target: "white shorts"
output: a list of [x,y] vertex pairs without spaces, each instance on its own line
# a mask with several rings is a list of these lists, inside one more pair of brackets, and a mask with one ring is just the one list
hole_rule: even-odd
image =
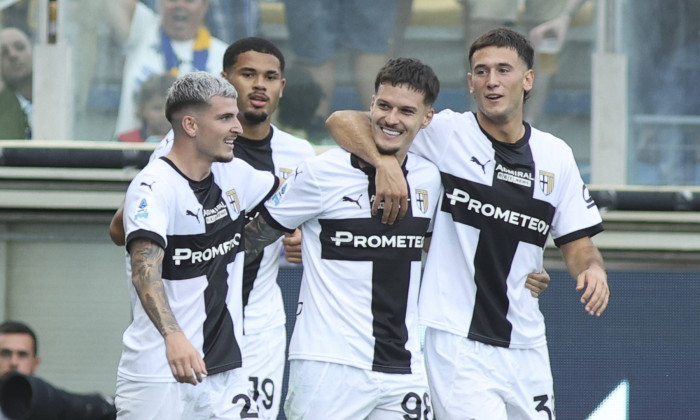
[[196,385],[171,382],[137,382],[118,377],[115,402],[118,419],[151,420],[171,420],[228,419],[257,418],[257,407],[248,394],[248,382],[241,369],[235,369],[204,377],[202,382]]
[[274,328],[255,334],[244,335],[240,342],[241,350],[243,357],[243,369],[249,382],[250,393],[256,401],[258,406],[260,419],[276,420],[278,416],[286,357],[286,329],[284,324]]
[[407,374],[393,374],[370,371],[340,364],[307,360],[291,360],[288,392],[284,410],[288,420],[366,419],[373,420],[433,419],[432,405],[424,371]]
[[425,339],[425,359],[435,414],[439,420],[555,420],[553,386],[548,351],[546,345],[531,349],[511,349],[488,345],[460,336],[432,328],[427,328]]

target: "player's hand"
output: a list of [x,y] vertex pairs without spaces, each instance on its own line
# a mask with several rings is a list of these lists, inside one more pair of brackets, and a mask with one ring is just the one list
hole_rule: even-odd
[[283,239],[285,258],[288,262],[295,264],[299,264],[302,262],[301,245],[301,238],[302,238],[300,229],[296,229],[293,233],[287,233]]
[[175,332],[165,335],[166,355],[173,375],[178,383],[189,383],[195,385],[202,382],[203,376],[207,374],[206,367],[203,359],[199,353],[189,341],[182,332]]
[[601,267],[594,265],[579,274],[577,281],[576,290],[580,291],[584,291],[581,297],[581,301],[585,306],[585,310],[591,315],[600,316],[605,310],[608,304],[610,292],[605,271]]
[[408,208],[408,190],[406,180],[400,165],[398,161],[392,156],[386,156],[382,158],[382,164],[377,166],[376,171],[375,182],[376,190],[375,199],[372,205],[372,215],[376,214],[382,201],[383,203],[383,211],[381,222],[390,225],[404,217]]
[[549,275],[543,267],[542,272],[538,273],[534,272],[529,274],[526,279],[525,286],[530,292],[533,297],[537,298],[541,293],[545,291],[549,284],[551,279]]

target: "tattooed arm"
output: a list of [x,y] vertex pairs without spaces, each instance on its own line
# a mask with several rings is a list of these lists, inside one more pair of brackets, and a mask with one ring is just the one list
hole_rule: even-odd
[[164,253],[162,248],[148,239],[135,239],[130,245],[132,276],[132,281],[144,309],[154,325],[164,338],[166,347],[166,355],[174,377],[178,382],[196,384],[202,381],[202,375],[207,373],[203,358],[186,337],[179,325],[171,309],[161,276],[161,270]]
[[245,262],[246,264],[259,256],[264,247],[272,243],[285,233],[284,232],[273,227],[268,224],[260,214],[245,226],[245,239],[244,243],[245,255]]

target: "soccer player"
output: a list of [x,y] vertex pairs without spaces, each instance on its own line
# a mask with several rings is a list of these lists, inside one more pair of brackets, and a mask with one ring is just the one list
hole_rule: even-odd
[[441,190],[439,173],[434,165],[408,151],[414,136],[429,124],[433,114],[432,105],[439,91],[439,82],[431,68],[415,59],[391,59],[376,75],[375,92],[370,108],[373,140],[381,151],[399,163],[410,190],[411,204],[404,218],[393,226],[382,224],[380,217],[371,215],[371,205],[374,198],[374,168],[354,155],[337,148],[303,162],[273,198],[267,202],[261,214],[246,227],[246,259],[252,258],[262,245],[301,225],[304,268],[295,327],[290,345],[290,377],[285,412],[288,419],[336,419],[433,418],[419,339],[417,310],[421,263],[421,254]]
[[[269,41],[259,37],[248,37],[239,40],[229,46],[224,54],[222,75],[234,86],[238,93],[237,103],[239,111],[238,117],[243,130],[236,140],[234,155],[257,169],[269,171],[285,180],[302,160],[315,155],[313,148],[308,141],[294,137],[271,124],[271,116],[276,111],[285,86],[284,72],[285,60],[281,51]],[[277,419],[279,409],[285,363],[286,344],[285,315],[281,291],[277,282],[282,239],[268,246],[255,260],[250,261],[245,265],[243,283],[244,320],[242,341],[243,367],[248,373],[252,393],[258,404],[261,418]],[[172,146],[172,134],[168,134],[155,151],[154,156],[164,156]],[[119,231],[122,223],[121,218],[115,217],[110,231]],[[116,240],[123,243],[123,235]]]
[[[523,123],[523,104],[533,84],[533,48],[523,36],[509,29],[499,28],[481,35],[470,47],[468,85],[478,108],[477,113],[446,110],[434,116],[432,123],[416,137],[411,150],[435,163],[441,171],[444,192],[436,219],[431,248],[427,258],[419,306],[421,323],[426,325],[425,356],[436,417],[442,419],[527,419],[554,418],[553,386],[543,319],[537,301],[525,289],[526,274],[542,270],[544,246],[550,233],[561,250],[569,272],[576,280],[576,290],[583,291],[581,301],[589,314],[600,316],[609,304],[609,290],[602,257],[590,238],[602,230],[602,219],[579,174],[571,149],[561,140]],[[406,189],[393,160],[379,154],[371,143],[365,115],[345,110],[330,117],[327,125],[338,142],[377,167],[377,200],[383,200],[385,220],[388,224],[407,204],[400,196]]]
[[120,418],[162,418],[177,419],[218,418],[237,419],[257,416],[255,402],[250,400],[247,375],[240,368],[242,364],[240,345],[243,330],[242,285],[243,270],[242,237],[247,214],[277,189],[280,180],[268,172],[256,170],[244,162],[233,159],[234,142],[242,130],[238,118],[237,95],[233,86],[222,78],[203,72],[194,72],[181,77],[169,89],[166,104],[166,116],[173,126],[174,135],[172,149],[166,156],[153,160],[134,179],[128,188],[123,211],[126,231],[127,271],[131,280],[130,293],[134,319],[123,335],[123,350],[118,370],[116,402]]

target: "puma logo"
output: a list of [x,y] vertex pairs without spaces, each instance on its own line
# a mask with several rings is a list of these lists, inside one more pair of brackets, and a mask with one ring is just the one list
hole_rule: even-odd
[[296,181],[296,177],[300,174],[304,172],[303,171],[299,171],[299,169],[297,168],[295,169],[295,173],[294,177]]
[[352,202],[358,205],[359,208],[362,208],[360,202],[359,204],[359,200],[362,196],[362,194],[360,194],[357,199],[352,199],[351,197],[345,196],[342,197],[342,201],[345,202]]
[[186,213],[184,213],[188,216],[191,216],[195,218],[199,224],[200,221],[198,215],[199,210],[198,208],[196,213],[195,213],[190,210],[186,210]]
[[482,164],[475,156],[472,156],[471,161],[475,163],[481,167],[485,175],[485,166],[492,160],[489,160],[486,162]]
[[154,180],[153,182],[149,184],[145,182],[141,182],[140,185],[141,186],[145,186],[149,188],[149,190],[153,191],[152,190],[152,186],[155,182]]

